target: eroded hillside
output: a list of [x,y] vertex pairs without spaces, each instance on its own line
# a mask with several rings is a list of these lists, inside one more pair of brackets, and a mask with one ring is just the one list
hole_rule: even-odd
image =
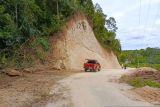
[[78,15],[75,15],[71,18],[70,19],[63,28],[64,29],[60,32],[51,36],[50,41],[49,58],[50,66],[57,68],[76,69],[81,69],[83,68],[83,64],[86,58],[87,59],[96,59],[101,63],[103,68],[120,68],[117,58],[113,52],[111,51],[107,51],[102,48],[95,37],[94,33],[87,19],[84,15],[80,14],[76,14]]

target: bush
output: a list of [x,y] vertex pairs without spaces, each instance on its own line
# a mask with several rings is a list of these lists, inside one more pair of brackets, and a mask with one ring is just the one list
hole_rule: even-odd
[[37,41],[35,41],[39,44],[37,45],[41,45],[45,51],[48,51],[49,47],[48,39],[43,37],[37,38]]
[[147,86],[160,88],[160,83],[157,82],[153,80],[149,79],[144,80],[141,78],[137,78],[139,77],[133,79],[129,79],[127,82],[127,83],[135,87],[142,87]]

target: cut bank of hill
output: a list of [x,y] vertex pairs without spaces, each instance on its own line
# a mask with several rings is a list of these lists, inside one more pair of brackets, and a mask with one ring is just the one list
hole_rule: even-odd
[[[0,3],[0,24],[2,25],[0,28],[0,68],[11,68],[22,69],[30,67],[38,66],[40,64],[47,64],[47,59],[51,59],[49,65],[54,66],[53,64],[60,66],[63,68],[72,68],[70,67],[77,68],[82,67],[82,59],[84,63],[84,58],[90,58],[99,60],[102,64],[108,68],[113,67],[117,67],[117,62],[115,60],[117,60],[113,52],[117,54],[121,51],[120,41],[116,37],[116,32],[117,28],[116,21],[113,17],[108,17],[104,14],[102,9],[99,4],[94,5],[92,0],[27,0],[13,1],[9,0],[5,0]],[[77,13],[84,13],[83,17],[86,16],[89,22],[92,27],[89,26],[87,20],[67,21]],[[99,46],[98,42],[104,47],[112,51],[104,52],[102,48]],[[49,50],[49,58],[46,57]],[[64,34],[56,33],[60,32]],[[60,34],[63,37],[59,37]],[[70,23],[70,25],[65,23]],[[67,26],[69,28],[64,28]],[[114,56],[114,61],[112,55]],[[77,63],[77,65],[73,64]],[[96,41],[95,36],[97,39]],[[53,47],[56,46],[56,48]],[[116,62],[116,64],[113,63]]]
[[108,51],[102,48],[95,37],[94,33],[86,17],[82,14],[77,14],[70,18],[70,19],[63,28],[63,30],[56,34],[50,37],[50,42],[49,40],[50,45],[49,54],[49,62],[50,66],[55,68],[62,69],[60,68],[73,69],[81,69],[83,68],[83,64],[86,58],[87,59],[96,59],[102,64],[102,68],[120,68],[116,55],[110,50],[108,50]]

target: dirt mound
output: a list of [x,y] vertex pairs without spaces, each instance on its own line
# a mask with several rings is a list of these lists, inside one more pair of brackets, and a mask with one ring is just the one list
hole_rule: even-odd
[[159,85],[160,81],[160,72],[152,68],[144,67],[142,68],[134,69],[129,72],[129,73],[124,75],[121,77],[120,82],[125,82],[137,88],[133,88],[130,90],[127,91],[131,92],[129,91],[136,93],[140,98],[141,99],[145,100],[153,104],[160,104],[160,83]]
[[95,37],[94,33],[86,17],[82,14],[77,14],[70,18],[70,19],[65,26],[64,26],[62,31],[50,37],[50,41],[49,58],[49,62],[51,66],[51,67],[59,69],[61,68],[72,69],[81,69],[83,68],[83,64],[86,58],[87,59],[96,59],[101,63],[103,68],[120,68],[117,58],[113,52],[111,51],[107,51],[102,48]]
[[160,89],[156,88],[148,87],[150,86],[144,86],[146,87],[133,89],[131,90],[140,96],[145,100],[153,104],[158,104],[159,106],[160,102]]
[[140,67],[142,68],[138,68],[137,70],[146,71],[152,71],[154,72],[159,71],[153,68],[147,67]]
[[160,82],[160,72],[157,71],[157,70],[150,68],[139,68],[135,70],[133,71],[135,72],[130,73],[129,77],[130,75],[130,78],[134,78],[138,77],[144,80],[147,79],[151,79],[157,81],[155,82]]

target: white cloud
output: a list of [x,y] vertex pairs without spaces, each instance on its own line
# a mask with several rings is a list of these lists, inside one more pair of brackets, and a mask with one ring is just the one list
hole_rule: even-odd
[[156,25],[160,25],[160,19],[157,19],[155,23]]
[[124,15],[125,17],[125,12],[118,12],[112,15],[114,18],[119,19],[123,17]]
[[[125,10],[121,10],[112,14],[111,16],[115,17],[117,19],[123,18],[123,16],[128,15],[128,13],[130,13],[136,10],[137,12],[140,10],[140,3],[139,2],[134,4],[129,7],[127,6]],[[142,7],[144,7],[144,6],[149,6],[149,4],[151,4],[152,3],[153,6],[154,4],[160,3],[160,0],[151,0],[150,2],[149,0],[143,0],[141,1],[141,9],[142,9]],[[138,11],[137,10],[138,10]],[[142,11],[142,10],[141,11]]]
[[[154,32],[158,29],[154,28],[156,27],[150,26],[141,25],[137,27],[132,27],[128,28],[128,31],[133,32],[144,32],[145,31],[150,32]],[[159,19],[159,23],[160,25],[160,21]]]
[[[156,20],[157,16],[158,9],[160,5],[160,0],[141,0],[141,12],[140,9],[140,0],[123,0],[123,3],[122,1],[112,0],[93,0],[95,4],[97,1],[102,7],[102,8],[104,11],[109,17],[112,16],[116,19],[118,28],[117,34],[117,38],[119,38],[122,43],[122,49],[130,49],[145,48],[149,46],[152,47],[160,47],[160,35],[159,37],[160,31],[159,32],[160,22],[160,18]],[[141,13],[140,20],[140,24],[139,21],[139,13]]]

